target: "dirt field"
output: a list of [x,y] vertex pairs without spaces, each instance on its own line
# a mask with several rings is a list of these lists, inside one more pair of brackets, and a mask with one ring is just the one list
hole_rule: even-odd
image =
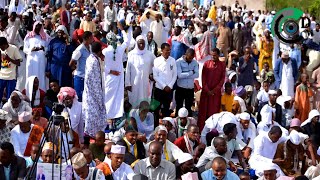
[[[255,11],[260,10],[258,9],[264,10],[265,8],[265,0],[239,0],[240,6],[244,7],[242,6],[245,4],[247,5],[247,9],[255,9]],[[215,0],[217,6],[219,6],[223,4],[228,5],[232,6],[230,5],[234,4],[235,0]]]

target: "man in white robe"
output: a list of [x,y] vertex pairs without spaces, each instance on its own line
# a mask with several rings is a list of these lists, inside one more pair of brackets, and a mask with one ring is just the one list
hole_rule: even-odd
[[162,43],[158,45],[161,46],[161,44],[167,42],[167,41],[169,37],[169,32],[171,29],[171,24],[172,26],[170,18],[166,16],[166,13],[163,13],[162,19],[163,25],[162,39]]
[[[227,112],[226,111],[215,114],[214,114],[208,118],[205,122],[205,125],[201,133],[201,142],[205,144],[207,143],[206,140],[206,136],[211,130],[216,129],[219,133],[220,135],[224,134],[223,129],[224,125],[228,123],[231,123],[238,124],[237,121],[237,117],[233,114],[231,112]],[[238,125],[237,128],[238,132],[240,132],[240,129]]]
[[125,50],[129,45],[131,40],[131,35],[132,27],[129,28],[128,34],[126,33],[121,25],[119,25],[119,29],[121,29],[123,36],[124,41],[121,45],[117,45],[118,41],[117,37],[111,30],[107,35],[107,39],[110,45],[101,52],[105,58],[104,63],[105,61],[105,68],[104,72],[105,82],[105,99],[104,99],[106,111],[106,119],[113,119],[118,118],[123,116],[124,110],[124,80],[123,61],[122,61]]
[[268,133],[262,133],[257,136],[254,141],[254,150],[253,154],[250,158],[249,161],[250,167],[254,169],[256,174],[258,177],[262,175],[264,166],[260,166],[267,163],[272,163],[276,166],[280,173],[280,175],[284,175],[279,166],[276,165],[276,163],[280,163],[284,161],[283,160],[273,159],[277,149],[278,144],[285,142],[287,139],[287,137],[283,137],[282,134],[280,127],[274,125]]
[[150,13],[147,9],[146,15],[145,13],[146,18],[141,22],[140,21],[140,26],[142,30],[142,34],[143,36],[147,36],[147,34],[150,30],[150,26],[152,22],[152,19],[150,17]]
[[33,27],[33,31],[29,32],[25,38],[24,43],[24,47],[23,52],[27,55],[26,64],[26,77],[34,76],[38,77],[39,81],[39,87],[44,90],[48,89],[48,80],[46,77],[45,73],[47,62],[45,48],[48,45],[49,41],[49,37],[44,31],[43,26],[41,22],[37,21],[38,22],[35,22]]
[[129,101],[132,106],[139,106],[140,102],[146,99],[151,97],[152,86],[150,85],[149,75],[152,74],[153,62],[155,58],[154,54],[146,49],[146,41],[142,35],[141,35],[136,38],[136,43],[135,47],[128,55],[128,60],[126,69],[125,86],[128,91],[129,89]]
[[154,38],[153,38],[157,45],[160,47],[162,43],[162,35],[164,31],[164,27],[163,22],[159,19],[161,18],[161,14],[157,14],[154,21],[151,22],[150,27],[150,31],[152,31],[154,36]]
[[116,22],[117,13],[115,7],[113,7],[113,1],[110,1],[108,6],[106,8],[105,6],[104,13],[104,19],[105,17],[104,22],[104,31],[108,32],[110,29],[110,25],[113,24],[115,23],[113,22]]

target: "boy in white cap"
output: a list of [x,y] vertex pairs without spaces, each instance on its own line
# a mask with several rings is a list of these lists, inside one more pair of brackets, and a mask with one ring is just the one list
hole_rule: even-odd
[[0,144],[4,142],[9,142],[10,140],[11,135],[10,130],[7,125],[6,125],[9,120],[12,119],[8,116],[8,112],[4,111],[5,110],[0,109]]
[[294,176],[299,175],[300,170],[299,166],[299,162],[304,160],[304,155],[305,151],[303,145],[302,145],[300,136],[298,132],[294,130],[293,129],[290,133],[289,138],[287,141],[278,145],[276,153],[274,157],[274,159],[283,159],[284,161],[283,163],[279,164],[280,169],[281,168],[285,175],[290,176]]
[[105,178],[105,177],[102,172],[102,171],[96,168],[90,167],[87,165],[87,161],[83,153],[81,152],[80,152],[76,154],[71,158],[73,168],[76,174],[77,175],[83,180],[104,180]]
[[127,180],[131,179],[134,175],[134,173],[131,167],[127,164],[123,162],[124,160],[125,153],[126,149],[125,146],[117,145],[112,145],[111,150],[111,158],[106,160],[105,164],[106,163],[110,169],[114,180]]
[[175,120],[175,123],[177,127],[177,133],[176,133],[178,138],[182,136],[183,136],[187,129],[188,125],[193,124],[197,124],[195,119],[192,117],[188,117],[189,112],[185,107],[181,107],[178,112],[178,116]]
[[32,116],[30,112],[23,111],[19,116],[19,124],[14,127],[11,131],[11,143],[13,144],[15,151],[16,154],[21,157],[29,157],[31,152],[32,145],[35,144],[39,144],[41,139],[43,135],[43,129],[40,127],[36,125],[31,124],[30,120]]

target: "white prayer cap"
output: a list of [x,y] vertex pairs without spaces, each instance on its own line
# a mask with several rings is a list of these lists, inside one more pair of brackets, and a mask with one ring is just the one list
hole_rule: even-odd
[[320,157],[320,146],[317,151],[317,153]]
[[253,90],[253,86],[249,85],[246,85],[245,88],[246,92],[252,92]]
[[312,119],[317,116],[320,116],[320,114],[318,110],[314,109],[310,111],[308,117],[308,119],[304,121],[301,125],[301,127],[311,122]]
[[190,160],[194,158],[193,157],[191,154],[187,153],[181,153],[183,154],[179,154],[178,161],[179,164],[181,164]]
[[261,110],[260,115],[261,113],[261,121],[262,121],[266,124],[268,125],[272,124],[272,116],[273,110],[267,103],[266,106],[265,104]]
[[164,132],[168,133],[167,128],[165,126],[161,125],[160,125],[157,127],[156,128],[154,132],[157,133],[160,131],[166,131]]
[[55,149],[52,142],[46,142],[43,147],[42,150],[43,153],[45,150],[53,150],[51,151],[56,150],[56,146],[55,145]]
[[29,13],[28,12],[24,12],[22,15],[22,16],[26,16],[29,17]]
[[289,58],[289,52],[288,51],[284,51],[283,53],[282,51],[281,58]]
[[207,22],[211,22],[212,23],[213,22],[211,18],[206,18],[205,22],[206,21]]
[[71,158],[73,168],[78,169],[83,167],[87,165],[87,161],[83,153],[81,152],[80,152],[76,154]]
[[38,5],[39,4],[35,1],[34,1],[30,4],[34,5]]
[[178,15],[179,17],[184,15],[181,14],[183,13],[179,13]]
[[240,117],[241,120],[250,120],[250,116],[249,113],[245,112],[244,112],[242,113],[241,113],[239,117]]
[[230,81],[233,77],[233,76],[237,75],[237,73],[233,71],[234,72],[231,72],[228,78],[229,78]]
[[175,126],[174,119],[170,117],[166,117],[161,120],[163,121],[168,121],[173,125],[171,126]]
[[253,12],[256,10],[252,9],[249,11]]
[[56,32],[60,31],[60,30],[64,32],[66,34],[68,34],[67,29],[64,25],[60,25],[56,28]]
[[274,15],[276,14],[276,11],[271,11],[271,14]]
[[296,130],[292,130],[290,133],[289,137],[291,142],[295,145],[299,145],[301,141],[301,139],[298,132]]
[[275,90],[269,90],[268,93],[270,95],[276,95],[277,93],[277,91]]
[[278,169],[277,165],[273,163],[268,163],[266,164],[262,167],[263,171],[276,170]]
[[117,145],[112,145],[111,147],[111,151],[110,152],[114,154],[123,154],[124,155],[125,154],[125,150],[126,150],[125,146]]
[[22,122],[26,122],[30,121],[30,120],[32,116],[30,112],[24,111],[20,114],[19,113],[18,121],[24,123]]
[[2,109],[0,109],[0,120],[7,121],[9,118],[8,112]]
[[241,9],[237,9],[237,12],[241,12],[242,10]]
[[283,103],[284,102],[291,101],[292,99],[292,97],[290,96],[282,96]]
[[72,12],[72,15],[76,15],[78,13],[76,12]]
[[185,107],[181,107],[183,108],[180,108],[178,112],[178,116],[181,118],[188,117],[188,113],[189,114],[187,109]]

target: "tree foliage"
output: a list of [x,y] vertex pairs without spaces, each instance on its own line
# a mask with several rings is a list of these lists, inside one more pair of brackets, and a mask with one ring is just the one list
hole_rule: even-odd
[[317,17],[318,20],[320,16],[320,0],[266,0],[266,8],[271,11],[271,10],[275,10],[278,11],[284,8],[293,7],[300,9],[305,12]]

